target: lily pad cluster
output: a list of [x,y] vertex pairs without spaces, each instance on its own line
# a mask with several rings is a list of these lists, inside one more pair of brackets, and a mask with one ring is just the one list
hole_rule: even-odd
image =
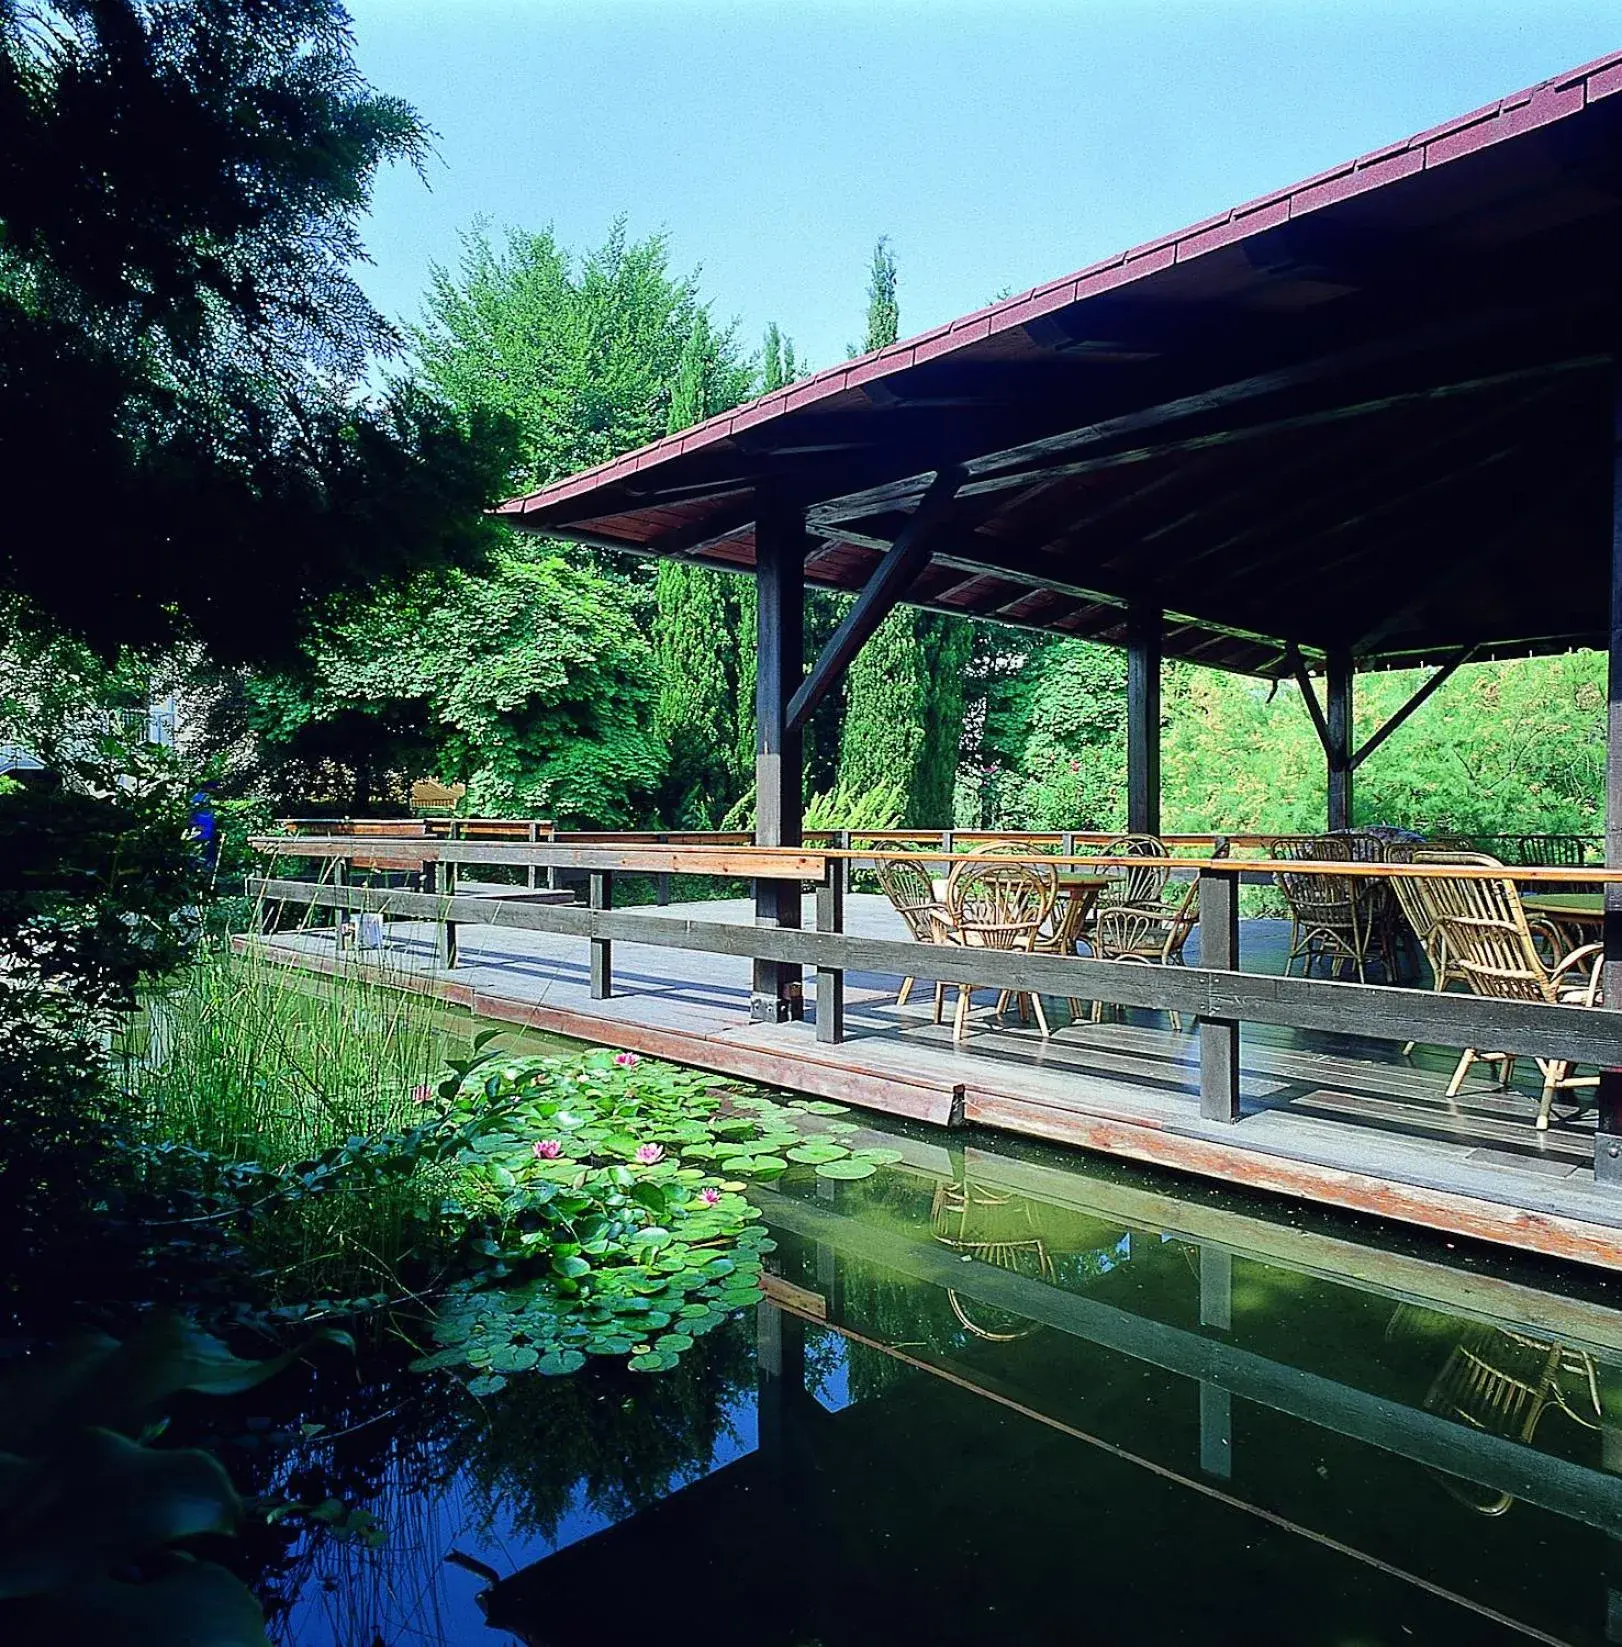
[[442,1298],[433,1329],[436,1346],[417,1366],[466,1368],[474,1394],[495,1394],[514,1373],[569,1374],[594,1357],[623,1357],[633,1372],[662,1371],[732,1312],[757,1303],[762,1256],[774,1246],[744,1193],[748,1179],[772,1177],[801,1164],[828,1178],[861,1179],[900,1157],[898,1150],[854,1148],[843,1106],[815,1099],[782,1103],[695,1071],[601,1050],[573,1058],[478,1059],[462,1066],[439,1088],[446,1120],[483,1115],[485,1126],[465,1129],[457,1166],[471,1265]]
[[837,1117],[847,1113],[846,1107],[826,1100],[794,1100],[783,1104],[762,1094],[748,1093],[734,1096],[728,1108],[732,1113],[710,1125],[713,1138],[684,1148],[684,1156],[716,1163],[723,1173],[747,1177],[773,1177],[795,1165],[811,1166],[820,1177],[853,1181],[871,1176],[881,1166],[901,1161],[901,1151],[885,1147],[858,1147],[839,1141],[858,1131],[852,1124],[833,1120],[816,1135],[806,1135],[806,1117]]

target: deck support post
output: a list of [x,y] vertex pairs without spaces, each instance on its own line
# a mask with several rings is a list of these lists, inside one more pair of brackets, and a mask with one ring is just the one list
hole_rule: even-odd
[[[1622,869],[1622,353],[1620,349],[1615,364],[1616,376],[1613,389],[1610,611],[1608,679],[1605,867]],[[1622,1069],[1603,1069],[1597,1091],[1597,1124],[1594,1168],[1596,1183],[1622,1187]],[[1622,1007],[1622,884],[1607,884],[1604,891],[1605,911],[1603,929],[1604,953],[1602,984],[1604,1001],[1611,1009]]]
[[[612,943],[609,939],[593,937],[590,941],[590,997],[594,1000],[609,999],[612,994]],[[589,877],[589,907],[594,911],[606,911],[612,908],[612,872],[593,870]]]
[[[1236,1122],[1240,1117],[1240,1029],[1238,1020],[1201,1018],[1199,1024],[1200,1058],[1200,1112],[1203,1119]],[[1204,870],[1199,875],[1199,908],[1200,964],[1203,968],[1238,971],[1238,875]]]
[[1352,748],[1353,708],[1353,663],[1349,650],[1333,649],[1326,654],[1325,750],[1327,759],[1327,823],[1331,832],[1351,829],[1353,813],[1352,787],[1354,766]]
[[[662,872],[656,876],[656,906],[667,907],[671,900],[672,884],[673,876],[668,872]],[[669,844],[669,833],[658,833],[655,838],[660,845]]]
[[[446,919],[435,922],[435,967],[440,970],[454,970],[458,964],[458,935],[456,923]],[[455,894],[455,864],[444,861],[428,861],[423,868],[424,889],[447,899]]]
[[[532,862],[526,866],[526,874],[525,883],[528,890],[535,890],[537,886],[537,865]],[[537,845],[539,840],[537,820],[531,819],[527,825],[527,836],[528,844],[532,846]]]
[[[777,496],[763,498],[756,525],[757,674],[756,681],[756,845],[797,846],[801,843],[803,738],[800,728],[789,725],[788,706],[800,684],[803,670],[804,568],[806,537],[803,508]],[[796,964],[756,959],[752,965],[751,1020],[759,1022],[783,1022],[803,1017],[801,968]],[[755,924],[797,928],[801,925],[801,895],[799,882],[760,878],[755,883]]]
[[[845,972],[843,968],[818,966],[816,976],[816,1036],[821,1043],[838,1043],[844,1039]],[[818,932],[843,933],[848,859],[830,857],[825,860],[823,876],[816,889],[816,928]],[[842,832],[836,838],[841,847],[848,848],[849,832]]]
[[1127,691],[1127,831],[1134,834],[1160,834],[1160,769],[1161,669],[1163,642],[1163,615],[1158,608],[1137,603],[1129,610],[1127,622],[1128,666]]

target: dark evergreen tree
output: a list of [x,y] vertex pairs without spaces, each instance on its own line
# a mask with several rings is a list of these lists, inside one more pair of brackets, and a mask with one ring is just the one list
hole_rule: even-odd
[[[105,651],[199,637],[216,656],[261,659],[289,654],[312,612],[336,616],[338,597],[431,565],[478,558],[487,540],[482,511],[505,483],[509,448],[501,419],[461,419],[419,388],[401,384],[371,402],[356,393],[367,364],[395,338],[352,279],[363,218],[377,170],[391,160],[422,163],[428,134],[407,104],[371,90],[355,66],[347,17],[335,0],[41,0],[28,6],[0,0],[0,447],[7,477],[8,530],[0,550],[0,584],[40,626],[59,625]],[[62,549],[63,525],[88,494],[95,523]]]

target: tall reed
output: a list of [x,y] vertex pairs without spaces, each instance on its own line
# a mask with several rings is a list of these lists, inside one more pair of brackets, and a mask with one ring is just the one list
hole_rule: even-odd
[[[191,1146],[227,1160],[283,1167],[353,1138],[412,1127],[423,1117],[419,1098],[465,1035],[453,1034],[437,1004],[369,966],[319,980],[294,974],[252,950],[207,954],[147,1006],[144,1029],[128,1051],[126,1088],[139,1131],[152,1141]],[[436,1173],[422,1171],[384,1187],[309,1198],[256,1223],[248,1239],[283,1299],[395,1290],[445,1187]]]

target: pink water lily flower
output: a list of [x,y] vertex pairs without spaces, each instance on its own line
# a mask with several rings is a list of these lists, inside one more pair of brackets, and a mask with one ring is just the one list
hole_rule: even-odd
[[639,1056],[633,1052],[623,1051],[614,1055],[613,1062],[616,1066],[629,1069],[637,1067],[640,1062]]
[[697,1198],[704,1206],[715,1206],[721,1198],[720,1191],[712,1187],[706,1187],[699,1191]]
[[655,1164],[663,1160],[665,1152],[661,1146],[653,1143],[640,1145],[635,1152],[635,1158],[639,1163],[647,1165]]
[[434,1095],[434,1088],[426,1082],[414,1087],[411,1092],[411,1100],[419,1105],[429,1103]]
[[544,1160],[556,1160],[562,1155],[562,1145],[560,1141],[555,1139],[544,1139],[535,1142],[532,1147],[533,1154],[536,1158]]

